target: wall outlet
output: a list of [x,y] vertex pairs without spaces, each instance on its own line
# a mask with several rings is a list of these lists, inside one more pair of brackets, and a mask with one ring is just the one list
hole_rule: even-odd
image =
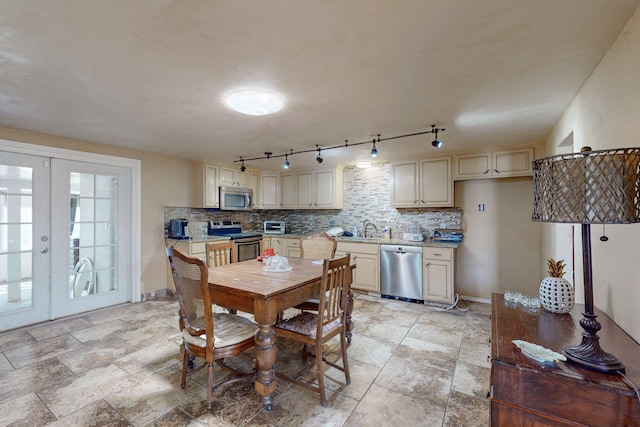
[[329,227],[335,227],[335,220],[330,220],[329,223]]

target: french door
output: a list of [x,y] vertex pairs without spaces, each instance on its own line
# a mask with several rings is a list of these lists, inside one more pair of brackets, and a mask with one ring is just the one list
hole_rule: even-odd
[[131,168],[5,152],[0,153],[0,331],[131,301]]

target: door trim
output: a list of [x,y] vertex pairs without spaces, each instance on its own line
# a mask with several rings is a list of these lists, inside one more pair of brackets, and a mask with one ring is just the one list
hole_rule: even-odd
[[141,194],[141,160],[115,156],[71,150],[55,147],[26,143],[4,139],[0,139],[0,150],[11,151],[17,153],[85,162],[99,163],[129,168],[131,172],[132,187],[131,192],[131,225],[132,235],[130,252],[131,256],[130,298],[130,302],[139,302],[141,298]]

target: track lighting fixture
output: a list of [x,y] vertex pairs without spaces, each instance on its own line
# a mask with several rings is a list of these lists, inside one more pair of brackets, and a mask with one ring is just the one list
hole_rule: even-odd
[[319,164],[324,162],[321,152],[323,150],[329,150],[341,148],[347,148],[351,146],[356,146],[370,143],[373,145],[371,151],[371,157],[377,157],[377,145],[383,141],[388,141],[417,136],[431,133],[434,134],[434,139],[431,144],[436,148],[440,148],[442,146],[442,142],[438,140],[438,133],[446,130],[443,128],[437,128],[436,125],[431,125],[431,129],[427,131],[423,131],[412,133],[382,138],[380,134],[377,134],[377,141],[375,137],[370,141],[366,141],[351,143],[349,143],[349,140],[345,140],[344,144],[324,147],[322,148],[318,145],[313,149],[295,151],[291,148],[289,153],[275,155],[271,152],[264,152],[265,155],[246,159],[242,157],[238,160],[234,160],[234,162],[241,162],[241,170],[244,170],[244,160],[252,161],[251,160],[269,159],[272,157],[285,157],[284,168],[290,168],[290,163],[287,157],[290,155],[313,152],[317,152],[316,160]]
[[442,145],[442,141],[438,141],[438,132],[442,132],[446,130],[443,128],[437,128],[435,124],[434,126],[432,123],[431,128],[432,126],[431,133],[435,134],[434,140],[432,141],[432,145],[436,148],[440,148]]
[[244,160],[241,156],[240,161],[241,159],[241,166],[240,168],[241,172],[245,172],[246,171],[246,167],[244,161]]

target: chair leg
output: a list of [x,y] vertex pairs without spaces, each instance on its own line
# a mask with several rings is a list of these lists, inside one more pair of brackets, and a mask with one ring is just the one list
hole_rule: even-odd
[[214,368],[213,363],[209,363],[207,368],[208,372],[207,381],[207,406],[208,410],[211,410],[212,406],[213,383],[213,370]]
[[181,345],[181,347],[183,354],[182,378],[181,388],[184,389],[186,385],[186,380],[187,370],[189,362],[189,358],[190,354],[188,353],[184,347],[184,345]]
[[319,389],[321,400],[321,404],[324,408],[326,405],[326,396],[324,384],[323,362],[322,351],[322,342],[319,340],[317,340],[316,345],[316,357],[317,373]]
[[347,346],[344,333],[343,332],[340,336],[340,340],[342,359],[346,382],[347,385],[351,383],[351,381],[348,361],[347,354],[346,349],[347,351]]

